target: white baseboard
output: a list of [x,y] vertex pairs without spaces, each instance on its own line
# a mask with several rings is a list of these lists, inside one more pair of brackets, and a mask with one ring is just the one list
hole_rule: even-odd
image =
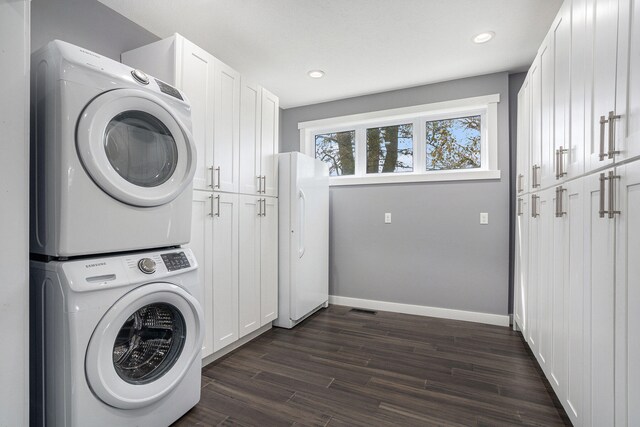
[[467,311],[435,307],[407,304],[354,298],[329,295],[329,304],[342,305],[366,309],[386,311],[407,314],[442,318],[482,323],[500,326],[509,326],[509,316],[478,312]]
[[246,344],[250,341],[256,338],[260,335],[266,332],[272,328],[271,322],[250,333],[227,346],[215,353],[209,355],[202,358],[202,368],[209,364],[234,350]]

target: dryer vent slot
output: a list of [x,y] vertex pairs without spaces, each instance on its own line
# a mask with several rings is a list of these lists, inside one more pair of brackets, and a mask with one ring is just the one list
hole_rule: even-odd
[[107,274],[109,275],[105,275],[86,277],[86,281],[91,283],[100,282],[104,282],[111,281],[116,279],[116,275],[114,274]]

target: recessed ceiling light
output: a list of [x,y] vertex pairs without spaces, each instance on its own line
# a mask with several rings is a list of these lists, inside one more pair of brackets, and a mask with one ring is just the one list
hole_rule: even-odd
[[491,40],[495,35],[495,33],[491,31],[487,32],[484,32],[477,35],[473,38],[473,42],[477,44],[480,44],[485,43]]
[[321,70],[312,70],[308,72],[309,77],[316,79],[322,78],[323,77],[325,73]]

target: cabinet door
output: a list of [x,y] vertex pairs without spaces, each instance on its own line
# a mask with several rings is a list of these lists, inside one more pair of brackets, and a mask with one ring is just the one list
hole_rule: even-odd
[[542,159],[541,146],[542,148],[542,138],[541,117],[542,113],[541,100],[542,93],[541,86],[542,81],[541,79],[540,56],[537,56],[532,65],[530,71],[530,92],[531,102],[530,106],[531,110],[530,133],[530,166],[529,171],[530,175],[529,184],[532,192],[540,188],[540,170]]
[[586,39],[586,27],[587,5],[588,0],[574,0],[570,1],[571,9],[571,50],[570,54],[571,60],[570,93],[570,139],[569,150],[564,158],[567,163],[567,177],[572,178],[580,175],[584,172],[586,136],[591,134],[586,129],[586,96],[585,85],[588,80],[585,72],[587,65],[587,49],[592,49]]
[[606,120],[610,112],[615,112],[617,51],[618,35],[618,22],[619,0],[588,0],[587,33],[587,39],[591,44],[592,48],[586,70],[590,78],[587,86],[588,106],[589,110],[588,121],[589,132],[586,156],[588,171],[603,167],[614,161],[606,155],[601,161],[600,154],[608,152],[608,124],[601,124],[601,117]]
[[239,178],[239,131],[240,109],[240,74],[220,61],[215,59],[214,76],[214,141],[213,145],[214,179],[214,189],[227,192],[237,192],[239,188],[238,182]]
[[263,178],[263,193],[269,196],[278,196],[278,161],[277,157],[279,150],[279,99],[264,88],[262,89],[261,128],[261,170]]
[[555,184],[554,129],[553,125],[554,115],[554,38],[554,32],[556,27],[554,26],[547,36],[540,50],[541,95],[541,137],[540,142],[541,146],[540,181],[542,188],[546,188]]
[[566,343],[557,344],[567,352],[562,358],[563,368],[566,363],[566,373],[558,377],[566,377],[566,386],[563,391],[565,407],[569,416],[575,425],[583,425],[585,406],[584,402],[585,394],[584,390],[585,382],[585,363],[589,329],[585,320],[585,300],[583,267],[584,253],[584,191],[583,180],[579,179],[566,184],[566,190],[562,194],[563,200],[562,209],[565,213],[563,217],[564,226],[563,230],[564,242],[561,270],[564,286],[564,326],[566,330]]
[[607,182],[600,179],[608,176],[609,169],[601,174],[597,173],[585,177],[585,203],[584,207],[585,239],[585,292],[589,293],[585,307],[590,307],[588,323],[591,339],[587,362],[590,391],[584,406],[591,409],[585,415],[587,421],[584,425],[603,426],[614,425],[614,305],[615,298],[614,289],[614,269],[615,219],[610,219],[606,213],[602,219],[599,213],[604,210],[609,194]]
[[517,202],[515,248],[515,266],[514,313],[515,320],[525,338],[528,332],[527,327],[528,279],[528,242],[529,204],[527,196],[517,198]]
[[261,309],[260,307],[261,325],[264,325],[274,320],[278,317],[278,199],[271,197],[263,197],[263,214],[261,223],[260,256]]
[[527,334],[525,335],[528,343],[533,353],[537,355],[538,345],[538,293],[540,270],[539,254],[541,221],[539,213],[539,195],[536,193],[530,195],[529,202],[529,238],[527,282]]
[[537,302],[538,332],[538,347],[536,355],[538,361],[546,375],[550,377],[552,362],[551,358],[552,352],[553,296],[551,262],[553,255],[553,223],[554,219],[553,200],[554,188],[540,192],[539,207],[539,215],[538,268],[538,298]]
[[214,193],[213,237],[212,248],[213,300],[213,348],[215,352],[238,339],[238,199],[238,194]]
[[260,240],[260,227],[262,210],[261,199],[255,196],[245,195],[239,195],[239,323],[239,337],[243,337],[259,328],[261,319],[260,258],[261,245]]
[[529,75],[523,83],[518,95],[517,139],[517,158],[516,165],[517,169],[516,178],[516,189],[518,195],[523,194],[529,191],[529,157],[530,135],[530,96]]
[[616,172],[619,177],[616,183],[617,191],[615,195],[613,209],[618,211],[616,223],[616,352],[616,425],[640,426],[640,354],[640,333],[638,329],[640,320],[640,160],[617,168]]
[[640,13],[640,2],[636,0],[621,0],[619,17],[620,27],[618,50],[618,69],[616,104],[616,112],[620,117],[615,126],[615,150],[619,151],[616,160],[623,160],[640,156]]
[[554,78],[553,86],[554,86],[552,105],[553,117],[553,156],[555,169],[555,182],[562,182],[570,176],[578,176],[577,171],[572,170],[571,165],[579,165],[573,157],[579,154],[572,150],[570,135],[570,103],[571,87],[570,83],[571,69],[571,2],[569,1],[563,4],[559,12],[559,19],[553,32]]
[[191,239],[187,247],[191,248],[198,263],[198,279],[204,303],[203,308],[205,316],[205,336],[202,349],[202,357],[205,357],[213,353],[213,291],[212,272],[211,268],[212,264],[212,249],[211,245],[212,241],[212,218],[213,194],[209,192],[197,191],[193,191]]
[[243,80],[241,88],[240,113],[240,145],[239,149],[240,163],[240,173],[239,184],[241,193],[250,194],[258,194],[262,188],[261,175],[261,152],[260,148],[261,118],[261,90],[260,86]]
[[180,36],[175,42],[181,44],[181,49],[177,50],[182,54],[177,60],[177,86],[186,93],[191,107],[192,132],[197,152],[197,166],[193,181],[194,189],[212,189],[212,178],[211,169],[213,165],[213,140],[214,136],[213,119],[214,104],[213,99],[213,80],[214,58],[205,51]]
[[549,303],[551,310],[550,320],[551,324],[551,345],[549,353],[550,359],[549,380],[559,398],[563,398],[565,394],[566,380],[566,338],[565,320],[566,299],[564,269],[567,251],[567,232],[566,197],[566,187],[562,186],[553,187],[551,211],[552,220],[550,239],[550,282]]

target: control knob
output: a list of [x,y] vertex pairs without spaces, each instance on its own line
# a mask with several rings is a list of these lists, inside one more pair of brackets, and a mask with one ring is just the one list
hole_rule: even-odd
[[156,263],[153,259],[149,258],[141,258],[138,263],[138,267],[143,273],[148,274],[153,274],[156,270]]
[[138,69],[134,69],[131,73],[135,80],[144,85],[150,84],[149,83],[149,79],[146,73]]

